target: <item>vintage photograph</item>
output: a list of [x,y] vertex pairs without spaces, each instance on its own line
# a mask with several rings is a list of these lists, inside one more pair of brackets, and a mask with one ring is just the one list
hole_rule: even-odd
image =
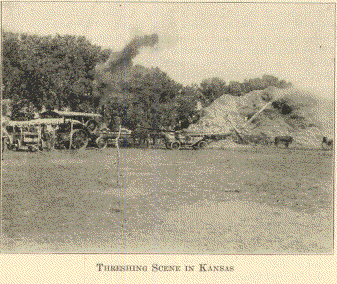
[[88,253],[238,255],[333,254],[334,163],[335,35],[335,3],[276,3],[78,2],[55,2],[2,2],[1,44],[1,202],[0,253],[11,254],[34,253]]

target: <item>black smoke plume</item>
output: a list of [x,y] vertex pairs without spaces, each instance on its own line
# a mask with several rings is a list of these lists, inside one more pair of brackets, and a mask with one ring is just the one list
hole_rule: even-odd
[[127,80],[132,70],[132,60],[139,54],[141,47],[152,47],[158,43],[158,34],[151,34],[153,35],[137,36],[129,43],[125,46],[123,50],[119,52],[115,52],[111,53],[107,61],[102,63],[97,64],[95,68],[95,80],[94,84],[96,91],[102,96],[110,95],[119,97],[121,91],[119,83]]

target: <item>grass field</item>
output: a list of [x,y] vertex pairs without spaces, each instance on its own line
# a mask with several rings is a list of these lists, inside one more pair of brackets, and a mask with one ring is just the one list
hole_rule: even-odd
[[170,151],[164,150],[122,149],[120,187],[117,186],[116,159],[116,149],[73,151],[58,151],[33,153],[6,151],[2,167],[2,227],[1,252],[112,252],[229,253],[332,253],[333,169],[333,152],[317,150],[242,147],[220,150],[215,149]]

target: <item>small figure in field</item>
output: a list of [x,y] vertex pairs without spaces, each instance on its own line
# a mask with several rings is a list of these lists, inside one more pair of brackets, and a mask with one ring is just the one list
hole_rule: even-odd
[[328,139],[328,138],[324,136],[322,140],[322,147],[324,150],[328,150],[333,149],[333,139]]
[[40,148],[46,148],[47,150],[51,150],[53,146],[53,135],[52,133],[45,124],[42,124],[41,127],[41,143]]

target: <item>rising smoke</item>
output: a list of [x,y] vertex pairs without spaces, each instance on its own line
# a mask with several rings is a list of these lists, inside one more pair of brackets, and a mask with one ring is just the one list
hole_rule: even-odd
[[118,52],[112,52],[107,61],[102,63],[97,64],[95,68],[95,80],[94,85],[97,91],[102,95],[119,96],[121,91],[119,85],[120,82],[127,80],[131,72],[132,68],[132,61],[140,52],[141,48],[146,47],[152,47],[157,44],[159,39],[157,34],[150,34],[152,35],[137,36],[132,39],[131,42],[126,45],[122,51]]

